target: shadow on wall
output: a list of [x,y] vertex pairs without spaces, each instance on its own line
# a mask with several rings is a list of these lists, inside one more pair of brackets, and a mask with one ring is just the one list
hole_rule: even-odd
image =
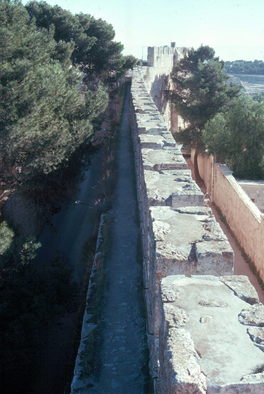
[[165,74],[160,74],[162,75],[155,76],[155,79],[152,84],[151,87],[150,93],[155,103],[159,110],[162,114],[165,112],[167,103],[168,103],[168,96],[167,92],[168,82],[169,76]]
[[259,209],[242,188],[232,174],[232,172],[225,164],[215,163],[213,155],[201,154],[196,155],[194,148],[191,153],[191,159],[192,163],[196,168],[206,187],[206,191],[209,195],[211,201],[220,211],[244,252],[252,263],[256,270],[260,279],[264,284],[264,268],[263,264],[264,246],[263,240],[264,226],[264,216]]

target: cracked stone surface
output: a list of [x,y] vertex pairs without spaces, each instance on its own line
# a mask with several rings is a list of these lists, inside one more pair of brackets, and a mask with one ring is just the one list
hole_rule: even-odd
[[[248,393],[259,393],[264,392],[264,375],[263,371],[264,357],[263,353],[250,338],[248,330],[256,329],[250,333],[255,337],[263,340],[262,327],[247,327],[239,321],[238,316],[245,309],[254,314],[256,309],[259,311],[263,309],[263,304],[250,305],[237,296],[231,288],[224,283],[224,276],[220,279],[214,276],[201,276],[187,277],[178,275],[163,278],[161,283],[162,309],[163,316],[160,334],[160,344],[165,350],[161,358],[161,372],[159,386],[165,386],[163,393]],[[245,286],[245,295],[249,292],[247,280],[243,281],[238,277],[240,293],[243,293],[243,282]],[[236,279],[234,276],[233,287]]]
[[139,134],[143,134],[158,135],[162,135],[162,133],[167,132],[167,127],[166,129],[165,125],[161,126],[156,125],[156,123],[153,127],[153,125],[148,125],[145,124],[138,126],[138,132]]
[[146,126],[150,123],[154,123],[158,125],[162,122],[164,121],[158,111],[149,111],[149,113],[137,113],[136,116],[137,120],[139,125],[143,123],[147,125]]
[[180,152],[174,148],[169,148],[160,150],[146,149],[142,149],[142,153],[143,165],[144,169],[153,170],[157,171],[165,169],[187,169],[187,164]]
[[241,275],[237,275],[234,277],[235,276],[230,276],[220,277],[220,281],[221,279],[230,289],[234,291],[235,295],[236,295],[243,300],[249,303],[250,304],[255,304],[259,302],[259,298],[257,292],[253,286],[251,284],[248,278],[248,277]]
[[158,383],[159,387],[158,392],[162,394],[171,394],[175,393],[180,394],[185,394],[189,393],[202,394],[206,394],[206,377],[202,372],[198,362],[198,356],[196,351],[190,334],[184,328],[179,328],[177,329],[172,327],[168,329],[168,338],[164,346],[164,360],[161,365],[164,374],[162,380]]
[[[165,126],[163,121],[161,120],[158,122],[153,119],[154,120],[149,119],[147,122],[146,120],[144,121],[142,120],[137,122],[140,133],[146,134],[147,130],[155,128],[161,129],[159,130],[165,132],[167,131],[166,126]],[[146,131],[143,130],[146,129]]]
[[160,172],[148,170],[144,170],[144,176],[147,189],[147,194],[150,205],[171,205],[174,207],[178,206],[203,205],[204,195],[194,181],[192,180],[190,170],[186,170],[162,171]]
[[168,207],[155,206],[150,209],[153,222],[153,230],[156,243],[157,263],[157,272],[159,276],[179,274],[206,274],[219,275],[232,273],[233,269],[233,252],[226,237],[212,215],[211,209],[206,207],[189,207],[185,209],[175,209]]
[[264,305],[260,303],[256,304],[250,308],[243,309],[239,315],[239,321],[243,324],[245,325],[256,326],[264,327]]
[[[162,136],[158,135],[140,134],[139,137],[141,148],[157,149],[161,149],[165,146],[174,146],[169,142],[167,142],[165,138]],[[175,141],[173,144],[175,145]]]
[[252,341],[259,345],[264,346],[264,328],[262,327],[251,327],[247,329],[247,331]]

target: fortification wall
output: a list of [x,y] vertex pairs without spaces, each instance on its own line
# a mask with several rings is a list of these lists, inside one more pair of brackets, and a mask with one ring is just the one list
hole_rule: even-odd
[[233,276],[233,252],[219,225],[215,220],[210,209],[203,205],[203,194],[193,180],[180,151],[166,125],[145,85],[141,69],[136,69],[133,74],[131,92],[131,128],[134,150],[143,255],[143,265],[145,296],[147,311],[147,328],[150,353],[150,370],[153,381],[155,393],[256,393],[264,390],[264,374],[257,370],[257,366],[264,361],[262,352],[258,347],[256,338],[248,327],[254,319],[255,331],[264,329],[259,327],[264,325],[264,306],[258,303],[258,295],[245,276]]
[[179,128],[183,123],[182,119],[176,114],[175,110],[172,111],[170,100],[169,102],[168,92],[171,88],[172,82],[170,77],[173,67],[184,55],[187,49],[182,47],[175,47],[175,43],[171,43],[171,47],[166,46],[160,47],[148,47],[148,58],[147,65],[141,68],[142,75],[147,91],[151,96],[158,109],[163,116],[168,129],[173,132],[177,132]]
[[[260,277],[264,282],[264,265],[263,261],[264,251],[264,244],[263,240],[264,230],[264,216],[255,204],[232,175],[232,173],[227,166],[215,163],[212,155],[199,154],[197,159],[198,171],[205,184],[207,192],[212,202],[217,206],[227,222],[243,250],[253,263]],[[194,164],[195,151],[192,149],[192,160]]]
[[170,47],[169,46],[153,47],[148,47],[147,62],[149,67],[155,67],[166,70],[168,69],[171,71],[174,63],[174,59],[177,55],[177,52],[175,47],[175,43],[172,43]]
[[262,212],[264,212],[264,181],[244,180],[237,180],[239,184],[242,188],[244,190],[259,209]]

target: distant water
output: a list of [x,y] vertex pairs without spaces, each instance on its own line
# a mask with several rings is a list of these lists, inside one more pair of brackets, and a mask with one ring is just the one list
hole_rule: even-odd
[[252,95],[258,93],[264,93],[264,75],[258,75],[238,74],[232,74],[231,77],[235,77],[234,78],[239,80],[241,84],[248,94]]

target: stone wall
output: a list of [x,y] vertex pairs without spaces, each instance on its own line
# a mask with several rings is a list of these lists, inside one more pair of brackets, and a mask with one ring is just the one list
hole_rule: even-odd
[[102,290],[105,279],[105,264],[106,256],[109,251],[109,230],[112,219],[111,215],[109,213],[101,214],[97,237],[96,248],[88,284],[85,309],[83,316],[80,341],[76,357],[71,386],[71,394],[86,393],[90,383],[91,372],[95,368],[97,355],[96,354],[96,337],[100,320],[100,313],[102,298]]
[[264,212],[264,181],[244,180],[236,180],[239,184],[248,195],[250,198],[252,200],[262,213]]
[[172,132],[177,132],[179,128],[183,126],[183,121],[172,107],[168,97],[168,92],[171,88],[172,82],[170,78],[170,74],[172,71],[174,65],[183,57],[187,50],[187,48],[173,46],[176,43],[171,43],[171,47],[167,46],[159,47],[148,47],[148,58],[147,65],[141,68],[142,77],[144,81],[147,90],[162,115],[167,126]]
[[175,58],[177,58],[177,51],[173,42],[169,48],[169,46],[153,47],[148,47],[147,61],[148,65],[148,66],[162,69],[167,70],[172,70],[173,65],[175,61]]
[[[262,374],[256,369],[263,360],[263,354],[252,338],[261,337],[264,323],[263,314],[263,305],[259,304],[257,294],[246,277],[233,275],[233,252],[226,238],[212,214],[211,210],[203,205],[203,195],[193,180],[179,149],[168,130],[143,80],[141,69],[133,71],[131,94],[131,127],[134,149],[138,199],[143,251],[144,285],[147,310],[147,327],[150,352],[150,370],[153,380],[155,393],[231,393],[238,392],[257,393],[264,389]],[[248,314],[253,316],[256,311],[260,319],[254,323],[258,336],[250,335],[247,326],[251,324],[237,318]],[[226,359],[231,360],[226,368]]]
[[[199,154],[197,160],[197,166],[199,173],[205,184],[207,192],[211,200],[219,209],[221,213],[225,218],[230,228],[244,251],[254,265],[262,281],[264,281],[264,265],[263,261],[264,251],[264,244],[263,240],[264,230],[264,216],[255,204],[232,175],[232,172],[224,165],[214,163],[213,156],[209,156],[205,154]],[[194,162],[195,153],[193,149],[192,154],[192,161]]]

